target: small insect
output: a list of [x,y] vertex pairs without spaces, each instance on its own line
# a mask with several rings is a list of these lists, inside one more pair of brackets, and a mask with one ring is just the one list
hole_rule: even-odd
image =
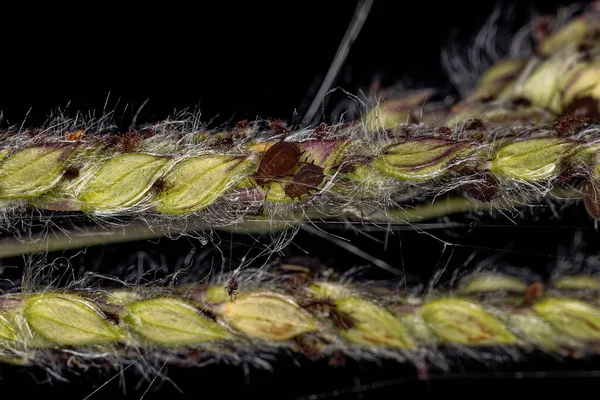
[[322,168],[312,163],[303,165],[294,176],[292,182],[287,185],[284,190],[287,196],[293,198],[298,198],[307,193],[318,188],[325,176]]
[[258,185],[262,186],[274,179],[285,177],[290,175],[297,166],[302,153],[298,145],[290,142],[281,141],[272,145],[264,154],[261,159],[254,178]]
[[228,295],[231,299],[235,299],[239,293],[239,291],[238,293],[239,284],[235,278],[231,278],[227,283],[225,287],[227,289]]

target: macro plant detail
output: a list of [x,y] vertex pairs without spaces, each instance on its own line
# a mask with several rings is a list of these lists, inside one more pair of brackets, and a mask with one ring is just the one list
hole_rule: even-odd
[[[600,280],[590,266],[598,265],[592,255],[568,250],[553,272],[529,273],[528,256],[555,260],[554,249],[536,251],[545,211],[557,220],[574,208],[584,214],[584,230],[596,232],[600,216],[600,3],[594,1],[575,12],[534,18],[515,38],[532,42],[530,51],[512,51],[491,61],[484,71],[463,71],[447,58],[451,81],[462,81],[465,73],[478,78],[456,99],[440,99],[435,89],[423,87],[397,91],[379,88],[363,102],[348,94],[360,106],[360,118],[317,124],[267,119],[233,121],[217,128],[199,122],[197,115],[117,129],[106,119],[57,117],[41,127],[13,126],[0,129],[0,259],[21,258],[28,265],[17,275],[10,261],[1,265],[0,298],[0,364],[9,368],[40,368],[59,381],[63,373],[109,372],[110,379],[134,365],[152,383],[169,365],[192,369],[222,363],[270,370],[275,361],[290,355],[295,361],[324,362],[333,369],[344,366],[346,360],[388,361],[412,367],[424,381],[430,372],[459,370],[473,360],[492,364],[543,356],[564,361],[600,357]],[[156,249],[125,248],[126,266],[107,263],[110,273],[99,273],[101,260],[84,260],[89,247],[156,239]],[[485,216],[506,216],[505,235],[488,245],[465,239]],[[157,242],[183,237],[192,243],[188,254],[180,254],[173,266],[161,252]],[[509,229],[519,227],[526,210],[537,216],[524,240],[513,238]],[[301,263],[282,261],[275,270],[269,268],[290,252],[309,257],[318,252],[324,260]],[[484,252],[491,252],[488,272],[464,271]],[[501,255],[516,254],[516,273],[505,272]],[[456,251],[473,252],[453,273],[450,266]],[[363,240],[385,249],[372,254],[359,247]],[[436,250],[432,242],[443,249],[431,275],[429,262]],[[422,245],[404,244],[408,233],[421,235]],[[360,270],[363,275],[337,270],[330,263]],[[313,236],[310,243],[294,241],[298,232]],[[402,281],[377,276],[385,270]],[[572,227],[566,223],[555,230],[561,234]],[[410,252],[418,255],[409,262],[403,257]],[[390,259],[377,258],[388,251]]]
[[[445,346],[496,347],[500,350],[512,348],[525,352],[542,351],[574,356],[597,351],[595,344],[600,338],[600,304],[597,297],[600,284],[596,277],[587,275],[566,275],[547,282],[525,280],[498,272],[486,272],[464,277],[456,288],[421,296],[391,286],[341,282],[319,278],[300,284],[291,280],[278,284],[264,279],[233,297],[228,295],[226,286],[215,281],[171,287],[157,292],[150,288],[79,290],[62,291],[55,289],[39,293],[10,293],[0,298],[2,306],[0,332],[3,362],[20,364],[36,363],[45,358],[36,356],[49,351],[76,351],[79,366],[104,354],[108,357],[134,357],[138,351],[173,349],[169,362],[181,361],[174,353],[185,354],[195,349],[208,357],[223,356],[251,346],[275,351],[284,348],[310,358],[326,358],[338,350],[352,358],[355,350],[387,351],[382,356],[413,362],[423,361],[424,354],[444,351]],[[530,288],[540,284],[543,290],[531,299]],[[485,296],[495,298],[491,303]]]

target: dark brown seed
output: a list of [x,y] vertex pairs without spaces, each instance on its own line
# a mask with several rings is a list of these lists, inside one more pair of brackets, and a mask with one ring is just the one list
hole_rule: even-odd
[[595,220],[600,221],[600,190],[591,182],[587,182],[584,186],[584,202],[585,208],[589,215]]
[[596,120],[600,117],[598,100],[589,96],[585,96],[587,97],[582,97],[575,100],[568,105],[563,114],[564,115],[568,114],[577,117],[585,117]]
[[260,162],[256,173],[254,177],[258,185],[263,185],[274,179],[282,178],[292,173],[297,166],[301,153],[299,146],[295,143],[280,141],[271,146],[263,155]]
[[293,198],[297,198],[318,188],[325,176],[321,167],[313,164],[305,164],[295,175],[293,181],[285,187],[284,191],[287,196]]

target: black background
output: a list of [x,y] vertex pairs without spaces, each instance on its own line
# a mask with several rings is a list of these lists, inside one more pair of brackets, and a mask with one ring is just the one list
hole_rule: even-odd
[[[239,2],[220,1],[179,4],[169,2],[136,6],[80,3],[67,7],[20,4],[21,10],[2,5],[0,61],[0,103],[5,125],[39,126],[47,121],[49,114],[59,110],[68,115],[113,111],[122,130],[128,129],[137,110],[145,103],[137,118],[138,124],[161,121],[180,109],[201,110],[202,121],[219,124],[238,119],[277,118],[293,123],[306,105],[309,91],[326,73],[354,11],[355,1]],[[541,373],[534,379],[495,379],[490,370],[483,375],[451,375],[425,383],[413,380],[414,371],[405,371],[394,364],[383,367],[350,364],[346,369],[332,369],[326,366],[277,366],[274,373],[254,373],[248,386],[239,367],[173,371],[171,376],[189,398],[286,398],[326,392],[321,398],[389,398],[417,394],[489,396],[492,392],[504,396],[529,390],[542,396],[563,389],[583,391],[596,381],[578,379],[591,373],[564,374],[564,380]],[[353,93],[368,88],[377,75],[390,84],[410,78],[411,86],[448,86],[440,61],[440,50],[454,29],[467,39],[490,14],[496,2],[460,0],[445,2],[376,0],[366,23],[354,45],[335,85]],[[569,248],[579,231],[593,250],[598,240],[593,224],[579,207],[559,219],[532,220],[516,225],[501,216],[485,223],[461,220],[462,228],[436,231],[434,237],[409,230],[395,233],[391,245],[384,249],[381,244],[352,233],[343,233],[374,256],[396,266],[401,261],[412,267],[411,274],[425,281],[450,258],[459,265],[476,250],[483,260],[499,251],[511,261],[531,268],[543,276],[557,264],[557,255],[584,250]],[[155,259],[177,260],[202,245],[187,239],[175,242],[167,240],[92,248],[72,259],[83,265],[111,266],[128,263],[140,251]],[[10,367],[1,372],[2,394],[83,398],[99,383],[107,379],[90,374],[68,383],[34,385],[28,375]],[[297,255],[309,247],[310,253],[341,268],[367,263],[303,231],[287,255]],[[535,1],[518,3],[521,17],[534,10],[552,11],[555,5],[569,2]],[[90,398],[114,398],[123,395],[122,380],[116,379]],[[173,397],[180,394],[168,383],[154,384],[145,398]],[[135,391],[136,377],[134,373],[123,378],[130,397],[140,398],[148,384]],[[563,362],[553,363],[528,365],[533,370],[581,368]],[[235,243],[242,252],[245,238],[223,235],[222,247]],[[17,259],[3,262],[5,266],[19,264]],[[441,239],[461,245],[447,246]],[[379,240],[384,233],[372,233]],[[510,373],[511,365],[502,366]]]

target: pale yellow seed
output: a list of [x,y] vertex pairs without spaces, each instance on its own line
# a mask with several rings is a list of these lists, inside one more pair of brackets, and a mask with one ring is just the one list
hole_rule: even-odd
[[225,303],[222,309],[222,314],[233,327],[254,338],[277,341],[290,339],[301,334],[317,330],[319,325],[312,315],[303,309],[290,298],[276,293],[268,292],[253,292],[239,295],[236,299]]

